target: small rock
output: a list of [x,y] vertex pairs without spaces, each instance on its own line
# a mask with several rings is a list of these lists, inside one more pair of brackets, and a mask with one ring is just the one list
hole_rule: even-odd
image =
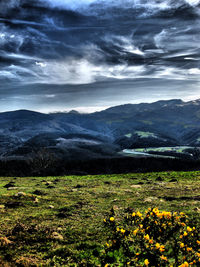
[[137,188],[135,189],[140,188],[141,188],[141,185],[137,184],[139,185],[132,185],[129,187],[133,188]]
[[194,207],[194,211],[198,212],[199,214],[200,212],[200,208],[196,207],[195,209]]
[[7,190],[15,190],[19,188],[17,187],[11,187],[7,188]]
[[38,198],[35,198],[33,202],[36,203],[40,202],[39,201]]
[[45,185],[48,186],[52,184],[52,182],[48,181],[48,183],[47,181]]
[[17,197],[27,196],[26,195],[26,193],[22,192],[18,192],[18,193],[14,195]]
[[113,208],[113,210],[119,210],[119,207],[116,205],[114,205]]
[[64,239],[62,235],[57,232],[53,232],[52,234],[52,238],[58,240],[62,241]]
[[123,191],[126,193],[132,193],[132,190],[127,189]]
[[145,199],[144,202],[152,202],[158,200],[158,198],[156,197],[149,197]]

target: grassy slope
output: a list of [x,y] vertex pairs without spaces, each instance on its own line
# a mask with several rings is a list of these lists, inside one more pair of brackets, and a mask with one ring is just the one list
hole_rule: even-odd
[[[181,211],[185,212],[199,222],[199,216],[198,210],[200,199],[194,197],[199,196],[200,188],[200,172],[165,172],[161,173],[132,174],[120,175],[106,175],[78,177],[77,176],[36,178],[29,177],[25,178],[0,178],[0,237],[6,237],[13,243],[0,246],[0,265],[4,266],[7,261],[9,266],[33,266],[39,264],[57,266],[74,266],[74,262],[81,266],[88,265],[95,266],[96,262],[95,257],[101,244],[105,244],[106,234],[103,225],[103,219],[113,206],[118,215],[124,212],[125,208],[130,207],[137,210],[144,210],[149,207],[159,207],[160,209],[174,211]],[[17,188],[11,190],[7,190],[4,185],[13,180]],[[36,190],[40,190],[45,195],[39,196],[32,193]],[[17,192],[25,192],[26,196],[14,197]],[[11,206],[19,205],[19,207],[11,207]]]

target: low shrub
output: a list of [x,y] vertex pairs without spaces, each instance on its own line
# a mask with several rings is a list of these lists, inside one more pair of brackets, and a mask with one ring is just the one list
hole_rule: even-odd
[[105,245],[104,251],[104,255],[102,259],[102,264],[107,267],[108,266],[171,266],[175,267],[200,266],[200,236],[197,227],[192,226],[187,215],[181,212],[175,212],[161,211],[156,208],[150,208],[143,213],[139,211],[129,211],[127,214],[125,219],[121,222],[116,218],[113,210],[108,218],[104,219],[104,223],[108,230],[108,239]]

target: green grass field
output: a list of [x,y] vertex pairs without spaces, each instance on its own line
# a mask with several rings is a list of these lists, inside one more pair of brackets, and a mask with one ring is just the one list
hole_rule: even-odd
[[0,266],[100,266],[98,259],[99,254],[106,241],[107,235],[104,225],[103,220],[109,213],[112,207],[116,213],[116,217],[120,218],[124,216],[127,208],[143,211],[150,207],[157,207],[161,210],[186,212],[189,218],[198,224],[200,216],[200,172],[164,172],[160,173],[130,174],[88,176],[80,177],[76,176],[56,177],[52,177],[0,178]]

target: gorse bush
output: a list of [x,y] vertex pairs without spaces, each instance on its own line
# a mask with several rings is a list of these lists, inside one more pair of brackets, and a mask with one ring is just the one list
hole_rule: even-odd
[[129,211],[123,223],[120,223],[115,217],[114,211],[112,211],[110,216],[104,220],[105,225],[108,229],[109,236],[106,245],[105,243],[104,255],[102,260],[102,264],[107,267],[108,266],[175,266],[183,267],[192,266],[200,266],[200,238],[199,233],[196,227],[190,225],[187,215],[183,213],[160,211],[156,208],[151,208],[142,213],[139,211]]

